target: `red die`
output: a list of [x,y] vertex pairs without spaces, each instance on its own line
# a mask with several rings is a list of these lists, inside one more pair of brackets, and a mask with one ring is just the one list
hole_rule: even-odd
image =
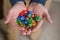
[[20,12],[19,16],[23,16],[29,11],[26,10],[22,10],[24,11]]

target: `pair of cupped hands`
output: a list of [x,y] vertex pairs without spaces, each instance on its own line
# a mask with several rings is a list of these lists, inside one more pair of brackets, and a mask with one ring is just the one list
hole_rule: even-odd
[[[9,23],[20,32],[24,35],[30,35],[32,31],[33,32],[34,32],[38,30],[42,25],[44,21],[44,17],[49,23],[52,23],[52,21],[49,15],[47,10],[43,5],[35,3],[31,3],[28,7],[22,2],[17,2],[9,11],[7,18],[5,22],[5,24]],[[16,21],[18,16],[21,11],[26,10],[28,9],[28,11],[33,11],[33,13],[38,13],[41,18],[40,22],[38,23],[36,27],[32,30],[31,29],[27,30],[22,28],[17,25]]]

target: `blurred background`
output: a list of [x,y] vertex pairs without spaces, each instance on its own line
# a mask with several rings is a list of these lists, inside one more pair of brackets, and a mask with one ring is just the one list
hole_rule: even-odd
[[[49,8],[49,13],[53,21],[53,23],[52,24],[48,24],[46,21],[44,23],[42,27],[42,31],[39,37],[37,40],[60,40],[60,0],[52,0],[52,2],[50,8]],[[2,10],[2,11],[0,11],[0,40],[9,40],[7,39],[7,34],[8,34],[7,29],[8,27],[6,28],[6,25],[4,24],[4,20],[3,19],[4,19],[4,16],[6,16],[6,14],[5,13],[7,13],[7,9],[9,9],[9,7],[6,6],[4,6],[4,4],[3,5],[1,5],[3,3],[2,0],[0,1],[0,4],[1,6],[0,6],[0,10]],[[24,36],[19,36],[19,38],[22,38],[18,40],[30,40],[27,37],[24,37]],[[5,12],[3,12],[3,9]],[[5,2],[7,2],[4,0]],[[7,7],[6,9],[5,7]],[[3,14],[5,14],[3,15]],[[8,1],[8,0],[7,0]],[[8,4],[7,5],[8,5]],[[4,8],[5,8],[5,9]]]

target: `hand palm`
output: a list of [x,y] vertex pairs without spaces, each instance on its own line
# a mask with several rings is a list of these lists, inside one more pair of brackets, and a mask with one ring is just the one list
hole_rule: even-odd
[[29,7],[29,12],[31,9],[34,13],[38,13],[41,18],[40,22],[38,24],[32,31],[34,32],[38,30],[42,25],[44,21],[44,18],[46,18],[46,20],[50,23],[52,23],[52,21],[50,17],[46,8],[40,4],[31,4]]

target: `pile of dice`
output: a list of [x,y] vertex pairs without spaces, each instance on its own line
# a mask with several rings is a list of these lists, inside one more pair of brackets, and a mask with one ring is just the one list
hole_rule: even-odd
[[41,20],[40,16],[38,16],[38,14],[32,12],[32,11],[22,10],[24,11],[20,12],[18,17],[17,18],[16,22],[19,26],[24,28],[25,29],[34,29],[32,28],[36,27],[37,23]]

